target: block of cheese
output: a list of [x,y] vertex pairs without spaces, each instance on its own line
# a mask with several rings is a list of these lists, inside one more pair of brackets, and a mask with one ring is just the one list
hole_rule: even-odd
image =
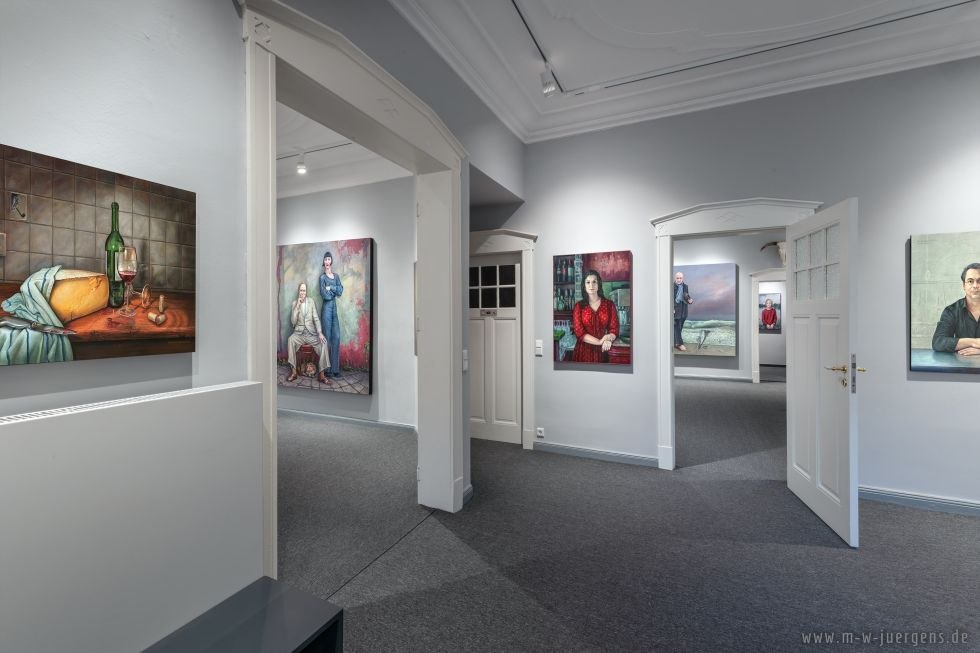
[[49,300],[49,304],[63,324],[75,319],[105,308],[108,304],[109,286],[106,275],[94,272],[79,270],[62,269],[56,274],[54,283]]

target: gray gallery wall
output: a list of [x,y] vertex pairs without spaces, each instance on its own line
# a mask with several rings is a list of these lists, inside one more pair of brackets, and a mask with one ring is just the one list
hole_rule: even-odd
[[[245,378],[245,85],[241,21],[232,3],[189,0],[155,3],[105,0],[95,3],[13,0],[0,3],[0,78],[5,94],[0,112],[0,142],[197,193],[197,353],[0,368],[0,415],[235,381]],[[3,641],[19,651],[75,650],[82,651],[138,650],[262,574],[259,432],[244,432],[226,418],[230,408],[212,403],[190,414],[180,436],[147,438],[140,420],[125,420],[142,433],[118,448],[108,446],[107,433],[125,431],[118,423],[96,434],[85,413],[28,421],[37,449],[57,438],[57,454],[31,458],[32,447],[8,448],[3,461],[23,474],[41,479],[60,463],[57,488],[83,488],[64,505],[87,501],[89,510],[62,515],[72,533],[4,563],[49,567],[16,588],[1,589],[0,610],[9,620],[46,602],[58,608],[48,614],[46,635],[24,645]],[[90,558],[75,559],[73,544],[90,553],[104,540],[118,544],[120,518],[130,533],[157,532],[161,521],[168,526],[151,548],[130,548],[116,566],[106,562],[104,579],[86,584]],[[6,496],[0,514],[55,516],[64,510],[45,488]],[[69,598],[80,592],[90,606],[110,606],[124,597],[129,610],[126,629],[112,627],[121,614],[111,611],[71,630],[77,611]],[[187,490],[214,489],[223,515],[202,525],[200,506],[214,505],[206,499],[195,505]],[[166,402],[148,401],[141,408],[141,419],[163,429],[171,423]],[[51,521],[21,532],[28,542],[53,525]],[[117,474],[98,472],[115,460]],[[200,464],[213,459],[228,461],[215,467]],[[134,501],[148,509],[130,510]],[[144,462],[153,472],[139,473]],[[97,501],[101,492],[112,500]]]
[[4,3],[1,22],[6,33],[21,36],[0,40],[0,80],[14,95],[5,98],[0,123],[0,142],[197,193],[197,353],[23,366],[3,369],[0,391],[0,415],[72,405],[243,379],[245,375],[244,177],[245,163],[244,128],[245,122],[243,60],[239,19],[231,3],[178,2],[168,9],[113,0],[82,6],[72,2]]
[[370,237],[375,240],[375,251],[373,363],[373,394],[367,396],[307,390],[300,388],[279,388],[279,407],[289,409],[415,426],[417,422],[417,379],[413,329],[413,264],[415,257],[414,177],[407,177],[362,186],[279,199],[277,203],[277,236],[279,245]]
[[[737,357],[723,357],[674,355],[675,376],[751,380],[751,333],[758,321],[751,295],[751,273],[781,266],[775,247],[760,251],[762,246],[774,240],[783,240],[786,230],[774,230],[745,235],[732,235],[678,239],[674,241],[674,265],[694,265],[716,263],[734,263],[737,267]],[[696,301],[698,293],[707,289],[689,288]]]
[[[655,409],[656,384],[651,338],[654,235],[649,220],[696,204],[752,197],[777,197],[833,203],[852,196],[860,199],[860,242],[852,288],[859,296],[857,356],[860,364],[870,369],[860,388],[860,485],[975,501],[980,500],[980,481],[974,466],[980,454],[974,409],[980,378],[907,372],[905,243],[911,233],[976,230],[980,191],[977,176],[980,169],[980,59],[972,59],[531,145],[527,149],[525,205],[507,222],[508,227],[540,234],[535,256],[544,261],[566,251],[634,250],[635,363],[631,374],[554,369],[548,359],[535,359],[538,426],[561,436],[560,444],[656,456]],[[533,289],[537,298],[551,297],[548,266],[540,266]],[[545,339],[551,328],[547,310],[535,314],[536,337]]]

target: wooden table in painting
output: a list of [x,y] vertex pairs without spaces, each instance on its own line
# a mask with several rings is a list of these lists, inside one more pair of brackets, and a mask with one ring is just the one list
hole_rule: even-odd
[[[64,326],[78,332],[69,336],[75,361],[115,357],[194,352],[195,346],[195,294],[172,291],[162,291],[166,298],[166,320],[161,326],[150,322],[147,317],[148,310],[153,310],[160,292],[153,292],[154,303],[147,309],[140,307],[138,294],[134,298],[132,304],[137,314],[132,318],[122,318],[114,315],[115,309],[107,308],[69,322]],[[0,283],[0,298],[6,298],[19,291],[19,283]],[[0,315],[8,314],[0,311]]]

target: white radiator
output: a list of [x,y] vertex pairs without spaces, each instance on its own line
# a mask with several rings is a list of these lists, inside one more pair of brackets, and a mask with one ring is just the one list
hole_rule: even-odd
[[139,651],[262,575],[262,385],[242,382],[0,418],[0,651]]

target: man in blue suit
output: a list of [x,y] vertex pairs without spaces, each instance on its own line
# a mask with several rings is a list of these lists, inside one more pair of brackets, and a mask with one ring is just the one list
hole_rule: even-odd
[[674,348],[683,352],[687,351],[682,338],[682,331],[684,323],[688,316],[688,306],[694,303],[694,299],[690,296],[688,287],[684,280],[684,274],[681,272],[676,272],[674,278],[673,290],[674,304],[673,314],[674,324]]

